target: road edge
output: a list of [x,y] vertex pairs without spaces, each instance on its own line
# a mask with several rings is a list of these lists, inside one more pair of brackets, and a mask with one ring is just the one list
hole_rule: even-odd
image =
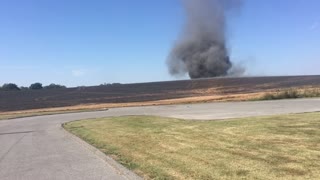
[[132,171],[128,169],[113,159],[102,152],[98,149],[88,143],[77,136],[71,133],[64,128],[64,124],[61,124],[60,128],[59,128],[65,135],[74,140],[85,148],[93,153],[99,158],[108,164],[118,172],[118,174],[122,175],[125,178],[129,180],[140,180],[144,179],[142,178]]

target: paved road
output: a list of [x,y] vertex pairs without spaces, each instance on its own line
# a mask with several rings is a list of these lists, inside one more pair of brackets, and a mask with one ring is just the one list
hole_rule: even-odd
[[277,114],[320,111],[320,99],[301,99],[299,100],[267,101],[263,102],[213,103],[205,104],[183,105],[160,106],[146,107],[119,108],[106,111],[79,113],[25,118],[10,120],[0,121],[0,179],[4,180],[8,179],[12,180],[27,179],[33,180],[38,179],[70,179],[74,180],[79,179],[126,179],[129,177],[122,175],[123,171],[104,161],[95,154],[80,143],[76,141],[64,132],[61,127],[62,123],[80,119],[104,117],[109,116],[136,115],[156,115],[192,119],[216,119]]

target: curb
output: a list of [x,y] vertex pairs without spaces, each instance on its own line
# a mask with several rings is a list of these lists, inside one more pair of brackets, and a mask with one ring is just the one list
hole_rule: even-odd
[[88,150],[95,154],[97,156],[102,160],[106,162],[109,165],[116,170],[118,174],[122,175],[125,179],[132,180],[140,180],[144,179],[142,178],[122,165],[117,162],[113,159],[102,152],[98,149],[96,148],[84,141],[80,138],[69,132],[63,128],[63,123],[59,129],[64,132],[65,135],[71,138],[84,147]]

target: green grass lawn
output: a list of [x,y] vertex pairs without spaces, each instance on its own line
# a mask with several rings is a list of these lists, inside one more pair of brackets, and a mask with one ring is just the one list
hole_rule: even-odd
[[146,179],[276,179],[320,179],[320,113],[309,113],[307,114],[289,115],[238,119],[217,121],[191,121],[168,118],[145,116],[139,116],[119,117],[77,121],[65,124],[65,128],[94,146]]

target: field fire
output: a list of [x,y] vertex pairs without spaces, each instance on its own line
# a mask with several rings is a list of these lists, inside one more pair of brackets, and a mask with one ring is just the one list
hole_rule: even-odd
[[255,77],[233,78],[219,78],[191,80],[130,84],[121,84],[110,86],[84,87],[52,90],[8,92],[0,92],[0,112],[26,110],[48,108],[76,106],[80,105],[84,107],[88,105],[106,104],[106,107],[113,107],[139,105],[168,104],[183,103],[206,102],[236,100],[247,100],[258,97],[267,92],[271,92],[286,89],[320,88],[320,76],[286,76],[282,77]]

